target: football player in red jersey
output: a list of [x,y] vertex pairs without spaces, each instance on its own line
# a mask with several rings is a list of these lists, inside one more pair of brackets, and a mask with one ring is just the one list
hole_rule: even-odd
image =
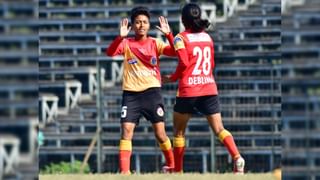
[[189,3],[184,6],[182,10],[182,22],[186,30],[177,35],[174,39],[174,45],[179,61],[176,71],[171,75],[166,75],[162,78],[164,83],[177,81],[179,78],[178,91],[174,108],[174,140],[173,140],[175,164],[175,172],[183,172],[183,160],[185,145],[185,130],[189,119],[194,111],[198,111],[205,115],[210,126],[220,140],[228,150],[234,161],[234,172],[238,174],[243,174],[245,162],[241,156],[230,132],[224,128],[219,107],[218,94],[217,86],[213,76],[214,63],[214,43],[210,36],[204,31],[210,24],[207,20],[201,19],[201,9],[197,4]]
[[154,130],[155,136],[164,155],[166,160],[166,164],[163,168],[164,171],[173,171],[174,165],[173,153],[170,140],[166,134],[164,120],[164,107],[161,92],[161,77],[159,67],[159,56],[163,54],[170,56],[175,56],[175,52],[173,48],[173,36],[171,32],[166,18],[159,16],[160,26],[156,28],[163,32],[171,44],[170,46],[157,39],[148,36],[148,32],[150,28],[150,15],[149,10],[145,7],[137,7],[132,9],[131,14],[131,18],[132,28],[135,34],[134,37],[127,37],[131,29],[128,25],[129,23],[127,18],[123,19],[120,24],[120,33],[105,51],[108,56],[123,55],[124,59],[123,64],[124,66],[122,90],[123,88],[121,122],[121,138],[119,148],[119,169],[121,174],[130,174],[130,160],[132,149],[132,141],[134,129],[138,124],[141,116],[144,116],[147,120],[151,122]]

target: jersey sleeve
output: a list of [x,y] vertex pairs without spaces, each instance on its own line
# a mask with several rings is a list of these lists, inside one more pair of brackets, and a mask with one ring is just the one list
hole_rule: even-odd
[[176,56],[175,50],[174,48],[173,41],[174,37],[173,39],[173,35],[170,31],[170,33],[166,35],[166,37],[170,45],[166,45],[166,46],[163,51],[163,54],[169,56]]
[[178,34],[174,39],[173,41],[174,47],[174,48],[176,51],[180,49],[185,49],[185,45],[183,39],[183,37],[182,36]]
[[161,39],[156,39],[156,41],[157,53],[160,55],[162,55],[164,50],[167,45],[167,44],[160,40]]
[[187,68],[188,64],[188,55],[186,49],[180,49],[176,51],[176,53],[178,57],[179,61],[178,62],[178,66],[176,67],[176,71],[170,76],[170,80],[173,82],[177,81],[181,76],[185,69]]
[[170,77],[171,81],[173,81],[173,82],[180,78],[184,70],[188,67],[189,63],[189,59],[187,51],[185,47],[184,40],[183,42],[183,37],[179,35],[177,35],[174,39],[174,47],[179,60],[178,63],[178,67],[177,65],[176,70]]
[[115,39],[109,46],[106,50],[106,54],[109,56],[111,56],[122,55],[124,52],[124,39],[122,37],[118,36]]

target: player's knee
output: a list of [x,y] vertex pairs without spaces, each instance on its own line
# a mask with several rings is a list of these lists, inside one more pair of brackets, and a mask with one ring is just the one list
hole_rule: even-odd
[[163,131],[159,132],[155,132],[155,135],[158,141],[161,142],[165,142],[167,139],[168,138],[165,132],[166,131]]
[[124,128],[122,130],[121,137],[122,139],[131,140],[133,136],[133,130],[132,129]]
[[128,140],[132,140],[132,135],[128,134],[122,134],[121,139]]

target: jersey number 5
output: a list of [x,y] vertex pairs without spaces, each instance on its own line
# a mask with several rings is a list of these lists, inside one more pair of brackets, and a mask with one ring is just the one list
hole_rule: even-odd
[[197,56],[197,60],[196,64],[192,73],[192,75],[199,75],[202,73],[206,75],[207,75],[210,73],[211,65],[211,52],[210,47],[206,46],[203,50],[198,46],[195,46],[193,50],[193,55],[196,56]]

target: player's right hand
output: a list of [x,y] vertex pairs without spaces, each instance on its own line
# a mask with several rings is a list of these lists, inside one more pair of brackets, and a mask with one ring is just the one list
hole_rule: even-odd
[[161,78],[162,80],[162,84],[169,83],[171,82],[170,75],[162,75]]
[[129,22],[127,18],[125,18],[121,20],[120,25],[120,36],[124,38],[125,37],[128,35],[131,29],[131,26],[128,26]]

